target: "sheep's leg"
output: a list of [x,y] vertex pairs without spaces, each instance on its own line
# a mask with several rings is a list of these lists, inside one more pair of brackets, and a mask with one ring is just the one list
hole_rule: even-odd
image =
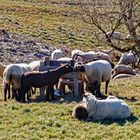
[[105,94],[107,94],[108,87],[110,80],[107,80],[105,83]]
[[12,99],[16,98],[17,94],[15,89],[12,87]]
[[95,94],[96,87],[95,87],[94,83],[89,83],[87,89],[88,90],[93,94]]
[[101,97],[102,96],[100,88],[101,84],[100,84],[96,86],[96,93],[98,97]]
[[11,97],[10,92],[10,85],[7,85],[8,90],[7,88],[8,92],[8,99],[12,98]]
[[27,92],[27,100],[31,100],[31,96],[32,88]]
[[27,91],[28,93],[28,90],[22,88],[18,90],[20,91],[18,92],[19,94],[19,101],[24,102],[25,102],[25,95]]
[[50,90],[51,96],[51,100],[55,100],[54,91],[54,86],[49,87],[52,88]]
[[50,87],[46,86],[46,101],[50,101],[50,99],[49,88]]
[[6,99],[7,94],[8,84],[6,83],[4,83],[4,101],[7,101],[7,97]]

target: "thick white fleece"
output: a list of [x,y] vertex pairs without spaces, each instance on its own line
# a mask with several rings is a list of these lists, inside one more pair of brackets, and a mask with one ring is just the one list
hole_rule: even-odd
[[83,99],[83,103],[87,104],[86,105],[87,110],[89,114],[89,117],[91,117],[95,119],[95,120],[112,119],[123,119],[127,118],[131,115],[131,111],[128,105],[122,100],[118,99],[118,98],[113,96],[109,96],[108,98],[104,100],[100,100],[96,99],[96,97],[90,93],[88,93],[87,97],[84,97]]

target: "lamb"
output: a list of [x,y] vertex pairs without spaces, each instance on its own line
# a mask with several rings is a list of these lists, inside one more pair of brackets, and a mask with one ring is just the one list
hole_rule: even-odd
[[101,82],[106,82],[105,87],[105,94],[107,94],[107,92],[109,81],[110,83],[112,69],[110,63],[105,60],[96,60],[98,61],[94,61],[84,64],[86,65],[80,64],[75,65],[75,69],[79,71],[84,73],[85,74],[88,81],[87,87],[89,91],[91,91],[94,95],[94,91],[98,96],[101,96],[100,88]]
[[59,58],[63,57],[64,55],[63,51],[59,49],[57,49],[53,51],[51,55],[51,60],[57,60]]
[[[21,63],[19,64],[11,64],[7,65],[3,73],[4,89],[4,98],[5,102],[7,100],[6,97],[6,93],[7,95],[6,91],[7,85],[12,85],[12,87],[14,91],[14,92],[19,90],[21,86],[21,77],[23,73],[27,72],[32,71],[28,64]],[[12,96],[16,96],[17,99],[16,92],[15,95]]]
[[122,65],[116,65],[112,71],[113,75],[112,77],[113,79],[116,75],[121,74],[127,74],[136,75],[136,73],[131,66],[120,64]]
[[121,100],[114,96],[107,96],[109,97],[103,100],[98,100],[95,96],[90,93],[86,93],[83,98],[83,103],[74,107],[73,111],[72,116],[79,119],[83,118],[86,119],[87,117],[87,116],[92,118],[96,121],[101,121],[105,119],[118,120],[126,119],[126,118],[130,117],[131,113],[130,107],[122,100]]
[[123,64],[127,65],[132,64],[132,67],[135,68],[135,63],[136,63],[138,59],[137,55],[134,55],[130,50],[130,52],[122,54],[122,55],[117,65]]
[[46,100],[54,100],[54,85],[58,83],[59,79],[63,74],[71,72],[74,70],[70,65],[66,64],[61,66],[56,69],[48,71],[40,72],[31,72],[23,74],[21,78],[21,86],[19,94],[19,101],[25,102],[25,95],[31,87],[35,87],[38,88],[42,87],[47,86]]

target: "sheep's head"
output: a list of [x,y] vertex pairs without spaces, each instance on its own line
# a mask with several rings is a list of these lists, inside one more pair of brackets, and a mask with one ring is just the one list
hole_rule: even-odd
[[79,104],[77,105],[73,108],[72,117],[76,118],[80,120],[84,120],[88,117],[88,113],[86,108],[83,106],[85,105]]
[[68,64],[62,64],[61,67],[67,72],[73,72],[74,70],[74,68]]
[[85,68],[84,64],[80,63],[76,63],[74,67],[76,71],[85,72]]

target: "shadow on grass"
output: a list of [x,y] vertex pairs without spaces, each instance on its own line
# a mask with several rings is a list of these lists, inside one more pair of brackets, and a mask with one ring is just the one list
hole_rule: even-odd
[[[51,101],[49,101],[51,103],[62,103],[60,104],[65,103],[70,103],[74,101],[78,103],[82,100],[82,96],[74,96],[74,94],[73,94],[69,92],[70,93],[66,93],[63,97],[57,96],[55,96],[55,100]],[[45,94],[43,97],[41,97],[38,95],[36,95],[36,96],[32,98],[32,99],[25,102],[26,103],[37,103],[48,102],[47,100],[46,102],[45,98]]]
[[132,114],[130,114],[132,115],[128,118],[124,120],[111,120],[107,119],[100,121],[95,121],[94,119],[90,118],[85,121],[88,122],[99,123],[105,125],[110,125],[114,123],[116,123],[121,126],[124,126],[126,122],[131,122],[133,125],[138,119],[138,118]]

